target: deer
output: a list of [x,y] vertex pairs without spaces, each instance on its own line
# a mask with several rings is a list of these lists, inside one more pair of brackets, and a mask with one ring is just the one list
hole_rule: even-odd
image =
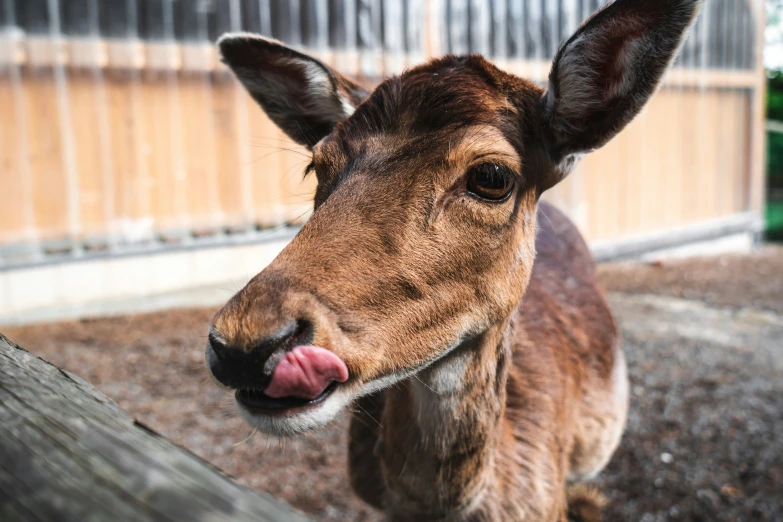
[[317,177],[312,215],[281,253],[217,312],[209,327],[206,366],[216,382],[233,393],[239,415],[261,432],[280,437],[296,436],[323,426],[345,409],[350,411],[348,472],[354,492],[391,521],[534,521],[599,520],[602,501],[583,487],[608,464],[623,435],[628,407],[628,376],[617,327],[596,276],[595,264],[581,234],[567,216],[540,197],[569,174],[580,157],[605,145],[633,120],[656,91],[701,8],[703,0],[616,0],[595,13],[557,50],[545,88],[500,69],[479,55],[442,56],[369,86],[342,75],[318,59],[275,40],[248,33],[227,33],[217,41],[222,60],[277,127],[312,155],[305,174]]

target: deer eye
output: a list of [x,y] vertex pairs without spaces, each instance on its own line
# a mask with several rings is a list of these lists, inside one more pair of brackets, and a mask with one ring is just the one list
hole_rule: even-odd
[[466,185],[468,192],[482,199],[496,202],[504,200],[510,195],[514,185],[514,177],[508,168],[491,163],[484,163],[470,168],[467,173],[467,183]]

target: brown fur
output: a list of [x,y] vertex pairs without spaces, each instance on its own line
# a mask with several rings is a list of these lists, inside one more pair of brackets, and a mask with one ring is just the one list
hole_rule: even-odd
[[[549,205],[541,204],[536,259],[525,297],[507,324],[504,341],[496,344],[497,335],[465,350],[478,350],[466,375],[464,396],[456,407],[448,409],[450,429],[439,429],[440,418],[429,433],[420,425],[421,414],[438,415],[438,411],[418,411],[410,389],[417,386],[437,403],[439,396],[428,387],[427,375],[381,394],[361,400],[351,428],[351,469],[354,486],[366,501],[382,508],[383,480],[393,492],[392,502],[399,520],[427,520],[454,519],[454,506],[464,506],[471,513],[459,520],[563,520],[569,471],[579,468],[585,457],[579,448],[589,448],[608,459],[617,441],[602,446],[593,439],[596,430],[579,430],[581,426],[597,421],[608,429],[625,423],[625,401],[612,396],[611,373],[618,355],[616,330],[604,298],[596,284],[592,260],[577,231],[562,214]],[[471,485],[483,480],[482,502],[472,505]],[[428,510],[431,505],[443,505],[442,513]],[[383,468],[385,479],[376,471]]]
[[578,484],[569,487],[567,496],[568,506],[568,518],[569,522],[601,522],[603,519],[602,514],[602,510],[607,504],[607,498],[596,489],[582,484]]
[[[613,318],[595,278],[594,263],[578,231],[561,212],[539,201],[542,192],[567,173],[581,153],[612,138],[638,111],[653,91],[700,3],[696,0],[662,0],[653,7],[639,0],[619,0],[585,26],[559,54],[548,91],[500,70],[480,56],[444,57],[384,81],[358,104],[359,88],[312,58],[319,70],[324,69],[334,92],[308,92],[300,52],[293,55],[279,43],[243,35],[220,40],[224,58],[266,110],[271,101],[294,95],[325,100],[324,114],[310,114],[303,103],[275,107],[271,114],[293,138],[313,148],[312,170],[318,179],[314,213],[293,241],[214,317],[212,337],[227,352],[246,355],[232,375],[215,356],[209,362],[216,377],[229,387],[265,389],[276,357],[297,344],[314,344],[331,350],[346,363],[351,377],[317,408],[276,417],[243,412],[248,421],[271,433],[289,435],[316,428],[354,399],[349,465],[352,485],[360,496],[398,521],[566,521],[569,514],[591,522],[600,514],[600,496],[567,486],[593,477],[605,466],[619,441],[627,409],[627,378]],[[496,202],[483,201],[468,190],[471,168],[487,162],[514,174],[510,198]],[[611,60],[612,80],[585,85],[592,101],[569,112],[561,100],[585,98],[570,85],[557,83],[559,75],[576,81],[568,63]],[[357,104],[351,116],[333,123],[337,96]],[[596,137],[577,125],[579,110],[601,120]],[[650,15],[652,45],[638,29],[645,15]],[[253,77],[268,62],[273,82]],[[624,32],[624,15],[632,18],[635,33]],[[650,55],[624,52],[646,44]],[[649,61],[651,74],[636,75]],[[627,68],[626,57],[643,62]]]

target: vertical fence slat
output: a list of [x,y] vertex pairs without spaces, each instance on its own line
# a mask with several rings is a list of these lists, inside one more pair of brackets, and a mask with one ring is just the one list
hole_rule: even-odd
[[62,175],[63,169],[62,150],[58,132],[60,115],[58,114],[56,85],[50,73],[33,65],[29,72],[24,73],[23,80],[25,85],[22,102],[27,119],[27,139],[33,192],[35,221],[41,238],[67,237],[69,231],[63,229],[63,224],[68,222],[66,199],[62,196],[67,193],[66,181]]
[[71,111],[72,119],[71,130],[74,136],[74,162],[79,173],[78,186],[79,210],[82,230],[87,239],[96,238],[99,244],[110,243],[114,237],[113,223],[115,218],[114,201],[114,163],[111,144],[112,127],[108,120],[106,91],[102,67],[106,60],[105,51],[100,43],[98,0],[81,0],[68,3],[69,8],[66,12],[72,20],[66,20],[66,29],[74,31],[74,20],[78,20],[79,37],[71,40],[68,50],[70,65],[67,70],[68,90],[67,105],[77,109]]
[[357,5],[355,1],[333,0],[337,2],[339,13],[334,18],[336,27],[340,29],[335,35],[335,45],[340,51],[338,58],[335,62],[337,69],[348,74],[356,74],[359,72],[357,39]]
[[425,9],[423,15],[424,21],[422,38],[423,44],[422,52],[425,59],[436,57],[449,52],[449,27],[446,16],[447,10],[447,4],[451,0],[425,0]]
[[27,123],[26,127],[32,194],[35,222],[39,239],[69,238],[67,198],[62,196],[67,194],[66,178],[63,174],[64,159],[60,133],[60,118],[57,86],[51,65],[57,57],[54,53],[54,45],[48,45],[45,36],[49,31],[49,12],[47,2],[37,6],[43,16],[34,19],[39,25],[28,24],[28,28],[35,33],[25,39],[26,64],[22,74],[22,99],[18,101],[23,105]]
[[505,67],[505,63],[508,56],[509,29],[507,20],[508,14],[508,0],[494,0],[490,3],[492,16],[491,24],[492,52],[493,57],[501,67]]
[[[732,175],[730,205],[733,213],[740,212],[742,208],[742,200],[741,195],[744,170],[743,166],[744,158],[747,153],[744,149],[745,140],[734,139],[731,143],[732,147],[732,163],[731,167]],[[739,59],[738,53],[739,49],[738,45],[740,34],[738,24],[741,20],[741,2],[732,1],[729,6],[730,10],[729,16],[730,34],[729,52],[727,58],[727,70],[732,71],[736,70]],[[732,88],[728,92],[732,119],[736,129],[744,130],[746,124],[739,111],[742,107],[742,100],[743,94],[741,90],[736,88]]]
[[69,101],[69,90],[68,79],[62,57],[64,50],[64,43],[60,20],[60,0],[49,0],[47,5],[49,16],[49,38],[54,44],[56,54],[53,70],[53,78],[55,85],[59,131],[60,148],[62,153],[62,165],[65,189],[68,234],[72,240],[78,240],[82,232],[81,215],[80,210],[79,177],[75,155],[76,154],[71,109]]
[[[255,221],[255,216],[253,196],[254,190],[250,162],[250,142],[248,112],[250,102],[245,92],[238,82],[233,81],[234,112],[236,131],[236,140],[235,145],[238,155],[238,175],[241,181],[239,188],[242,202],[241,206],[245,225],[249,225]],[[229,0],[229,22],[231,31],[241,31],[241,14],[239,0]]]
[[328,0],[315,0],[315,12],[317,35],[315,42],[315,48],[323,51],[329,48],[329,15]]
[[[693,103],[694,97],[692,90],[679,86],[676,93],[679,99],[679,108],[677,112],[679,120],[680,137],[684,150],[695,150],[697,138],[694,127],[689,121],[698,121],[698,115],[699,103]],[[684,70],[692,70],[698,67],[699,26],[695,26],[683,44],[681,55],[676,59],[674,67]],[[692,154],[685,153],[680,160],[680,167],[686,175],[678,176],[677,189],[690,194],[693,185],[699,182],[702,175],[698,168],[698,158],[694,158]],[[683,199],[684,205],[680,210],[683,216],[698,216],[700,211],[695,192],[693,195]]]
[[382,12],[380,0],[357,0],[357,30],[359,51],[360,69],[362,75],[368,78],[378,78],[383,76],[383,61]]
[[524,18],[524,0],[508,0],[507,20],[509,35],[510,55],[518,61],[522,61],[526,59],[526,22]]
[[427,12],[432,2],[428,2],[419,0],[405,0],[405,53],[408,66],[415,65],[422,63],[425,59],[425,54],[423,40],[424,35],[428,32],[426,27],[428,20]]
[[547,59],[553,57],[557,49],[560,37],[560,30],[559,17],[560,13],[559,6],[560,2],[551,0],[542,0],[543,8],[543,13],[545,20],[544,26],[545,32],[545,55]]
[[[729,213],[731,208],[733,171],[731,167],[733,162],[734,144],[732,138],[734,129],[730,130],[726,127],[734,125],[730,97],[728,93],[729,88],[725,83],[719,86],[719,93],[721,101],[719,112],[720,121],[718,149],[721,167],[718,188],[720,213]],[[730,58],[731,24],[731,0],[718,0],[713,3],[719,14],[717,29],[720,37],[716,37],[718,56],[714,67],[721,70],[726,70],[729,65]]]
[[[136,64],[143,56],[140,39],[145,19],[142,15],[140,0],[126,0],[127,23],[125,29],[124,62],[126,69],[120,67],[114,72],[122,78],[121,88],[116,90],[115,99],[118,103],[112,107],[120,120],[127,117],[131,127],[124,141],[120,135],[114,150],[123,150],[132,142],[132,168],[128,169],[121,183],[116,184],[118,191],[117,197],[118,205],[122,207],[120,228],[123,239],[129,242],[143,241],[151,238],[155,224],[155,215],[153,201],[155,186],[152,143],[154,143],[152,131],[157,121],[148,117],[147,107],[152,93],[148,88],[148,78]],[[116,128],[113,135],[119,134]]]
[[[526,14],[528,42],[527,41],[528,57],[533,59],[533,61],[540,64],[547,58],[544,42],[545,38],[544,34],[546,25],[542,4],[539,0],[527,0],[525,3],[527,9]],[[535,81],[540,81],[544,80],[544,75],[541,70],[531,71],[531,79]]]
[[748,205],[748,209],[758,213],[762,213],[764,206],[765,167],[764,161],[765,155],[765,132],[764,128],[766,84],[762,59],[764,43],[764,30],[766,23],[766,13],[763,0],[751,0],[753,12],[755,36],[754,47],[755,69],[758,80],[753,95],[751,113],[752,130],[751,143],[752,150],[751,154],[752,160]]
[[404,10],[405,6],[403,1],[386,1],[382,3],[383,15],[383,49],[384,71],[385,75],[398,74],[402,71],[405,66],[404,52],[405,46],[405,15]]
[[248,212],[244,184],[248,182],[243,177],[243,167],[240,163],[240,150],[241,144],[239,134],[240,125],[238,121],[237,108],[240,104],[238,98],[246,96],[238,87],[227,71],[220,70],[213,73],[212,86],[212,105],[215,140],[215,154],[219,161],[218,184],[220,210],[225,219],[220,224],[231,230],[243,229],[247,223]]
[[468,25],[469,51],[487,56],[491,55],[491,45],[490,34],[491,26],[490,5],[488,1],[484,0],[470,0]]
[[470,5],[469,0],[446,0],[448,18],[446,23],[448,34],[448,52],[457,55],[466,54],[470,51],[469,46],[469,32],[470,28],[469,21],[470,14],[469,11]]
[[17,25],[17,15],[13,0],[3,0],[2,8],[7,29],[0,35],[0,46],[2,46],[2,63],[0,63],[0,82],[2,89],[0,96],[0,115],[6,115],[7,120],[0,127],[2,146],[0,150],[0,178],[7,181],[10,192],[19,196],[10,200],[0,212],[1,240],[4,244],[26,243],[29,248],[33,248],[34,242],[38,239],[33,186],[34,181],[30,161],[28,118],[25,101],[25,88],[22,70],[16,61],[22,39],[22,34]]
[[[714,143],[715,122],[714,102],[711,98],[706,80],[706,74],[711,68],[710,30],[712,9],[711,5],[706,4],[694,30],[694,37],[699,42],[698,51],[698,69],[701,74],[698,89],[698,108],[697,131],[701,139],[697,140],[694,156],[702,159],[695,177],[702,178],[704,188],[696,192],[696,202],[704,215],[712,215],[717,212],[716,197],[716,179],[717,156],[714,150],[710,150],[707,146],[708,143]],[[691,168],[697,168],[695,162]]]
[[212,105],[213,95],[210,71],[212,52],[212,44],[209,40],[208,28],[209,4],[196,0],[178,0],[180,9],[174,12],[174,25],[182,27],[184,41],[182,45],[182,71],[178,78],[179,108],[179,131],[184,152],[184,178],[188,190],[186,203],[190,216],[191,227],[200,232],[212,229],[220,225],[222,218],[220,207],[218,182],[214,112]]
[[89,9],[92,29],[90,40],[90,46],[94,59],[91,71],[96,96],[95,101],[97,109],[97,130],[99,137],[101,181],[101,198],[103,214],[103,230],[99,229],[93,231],[93,234],[108,236],[107,245],[111,246],[116,237],[115,223],[116,219],[114,194],[115,186],[114,156],[112,146],[112,127],[109,117],[109,108],[105,75],[100,65],[102,49],[101,44],[99,0],[89,0]]
[[[5,115],[0,130],[0,184],[6,194],[16,194],[17,197],[7,198],[3,205],[0,205],[0,243],[11,244],[22,240],[30,225],[25,222],[25,204],[25,184],[29,183],[29,174],[24,166],[27,160],[25,151],[21,150],[24,145],[24,132],[20,132],[20,125],[24,125],[24,114],[20,115],[15,106],[18,77],[14,60],[16,43],[10,33],[0,33],[0,114]],[[0,9],[5,10],[6,5],[0,5]]]

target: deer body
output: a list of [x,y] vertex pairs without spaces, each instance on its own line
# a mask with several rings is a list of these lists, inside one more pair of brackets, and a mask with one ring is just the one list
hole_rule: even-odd
[[313,58],[274,41],[247,34],[226,35],[219,42],[223,59],[275,123],[297,142],[313,151],[309,171],[318,179],[313,214],[290,244],[216,314],[210,332],[206,363],[215,380],[235,393],[239,413],[252,425],[273,435],[292,436],[322,426],[349,404],[357,405],[351,424],[349,473],[356,493],[397,521],[565,521],[569,511],[587,521],[597,517],[589,498],[569,498],[568,485],[592,478],[607,464],[621,437],[627,410],[627,375],[612,316],[595,278],[593,261],[578,231],[557,209],[539,202],[542,193],[567,176],[580,156],[604,145],[634,118],[655,91],[701,6],[701,0],[617,0],[591,18],[557,53],[546,90],[499,69],[478,55],[444,57],[412,69],[367,90]]
[[525,296],[508,321],[483,337],[460,346],[417,376],[381,393],[360,399],[351,427],[350,468],[353,488],[369,503],[393,513],[392,520],[565,520],[566,482],[592,479],[606,464],[619,441],[625,421],[627,404],[627,381],[625,365],[612,316],[597,283],[589,251],[574,226],[552,206],[542,202],[538,215],[537,256]]

